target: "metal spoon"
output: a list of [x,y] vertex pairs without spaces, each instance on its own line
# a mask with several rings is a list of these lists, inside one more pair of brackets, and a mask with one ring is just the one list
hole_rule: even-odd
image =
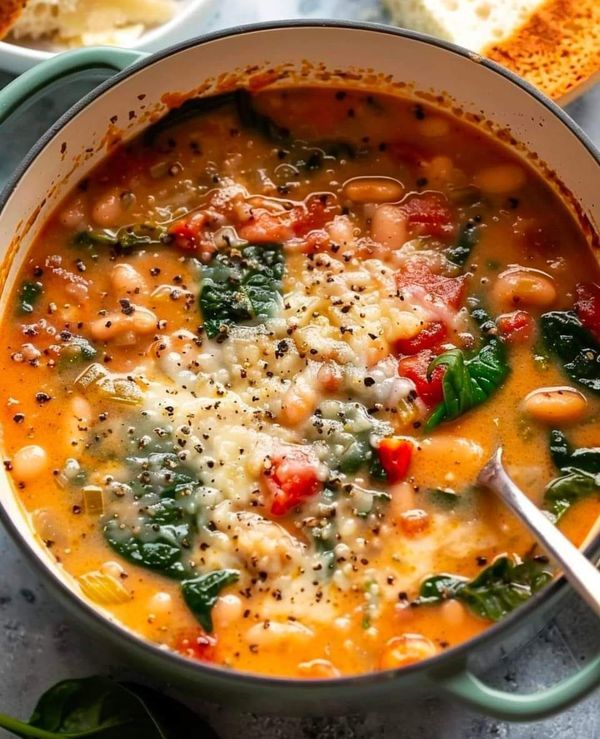
[[600,616],[600,572],[517,486],[510,478],[502,462],[502,448],[500,447],[480,472],[477,482],[482,486],[490,489],[496,493],[530,530],[548,553],[559,563],[564,574],[573,587],[592,609]]

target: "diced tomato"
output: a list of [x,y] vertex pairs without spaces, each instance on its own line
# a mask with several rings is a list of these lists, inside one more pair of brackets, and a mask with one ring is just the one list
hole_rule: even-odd
[[287,241],[294,235],[289,223],[289,214],[285,213],[275,214],[264,211],[253,217],[237,230],[241,238],[257,244],[264,243],[274,243]]
[[408,262],[396,275],[396,282],[399,289],[408,288],[412,286],[420,286],[433,298],[438,298],[448,305],[454,308],[459,308],[463,301],[465,288],[464,277],[448,277],[433,273],[424,261],[416,259]]
[[452,211],[447,199],[442,193],[434,192],[427,192],[421,195],[416,195],[400,205],[406,215],[410,232],[414,235],[427,236],[433,236],[446,239],[454,235],[456,228]]
[[386,149],[391,159],[396,162],[404,163],[415,166],[424,166],[427,162],[430,156],[424,149],[413,144],[403,141],[394,141],[387,144]]
[[197,251],[200,247],[203,241],[202,234],[202,229],[207,219],[206,214],[202,212],[196,212],[172,224],[168,230],[169,234],[173,236],[175,240],[175,246],[186,251]]
[[291,227],[294,235],[299,237],[304,236],[310,232],[321,228],[333,218],[333,208],[328,204],[327,199],[323,199],[317,196],[310,198],[305,205],[292,209]]
[[586,283],[577,285],[577,300],[574,306],[577,314],[581,322],[593,335],[600,342],[600,285],[596,283]]
[[272,457],[271,461],[272,466],[265,475],[265,480],[267,488],[272,495],[270,512],[276,516],[283,516],[304,500],[317,494],[321,491],[323,484],[318,475],[317,462],[309,452],[298,448],[290,447]]
[[439,345],[447,336],[447,327],[441,322],[435,321],[427,324],[417,335],[410,339],[399,339],[395,341],[394,348],[397,353],[405,355],[412,355],[427,349],[433,349]]
[[443,400],[443,389],[442,382],[445,370],[444,367],[440,366],[435,368],[430,379],[427,378],[427,370],[435,355],[431,350],[424,350],[415,355],[402,358],[399,363],[398,371],[400,375],[409,379],[414,383],[416,391],[419,396],[429,407],[433,407]]
[[394,436],[381,439],[378,449],[379,460],[387,475],[388,481],[391,483],[399,482],[405,478],[411,461],[413,449],[413,444],[409,441],[401,437]]
[[215,637],[207,635],[201,629],[189,629],[180,634],[174,646],[174,650],[183,655],[189,658],[204,662],[210,662],[214,661],[215,655],[215,649],[217,641]]
[[535,330],[535,324],[533,319],[530,314],[522,310],[518,310],[513,312],[501,315],[497,318],[496,323],[500,335],[508,341],[513,343],[526,342],[531,338]]

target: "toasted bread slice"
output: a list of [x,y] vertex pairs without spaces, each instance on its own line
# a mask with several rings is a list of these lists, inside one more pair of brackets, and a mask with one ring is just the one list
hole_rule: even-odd
[[382,0],[389,9],[393,23],[435,35],[467,47],[502,64],[532,83],[552,98],[565,102],[582,86],[600,72],[600,0]]
[[19,40],[30,39],[50,39],[64,45],[71,46],[98,44],[127,44],[133,42],[145,29],[168,21],[176,11],[176,0],[28,0],[22,13],[12,28],[12,37]]

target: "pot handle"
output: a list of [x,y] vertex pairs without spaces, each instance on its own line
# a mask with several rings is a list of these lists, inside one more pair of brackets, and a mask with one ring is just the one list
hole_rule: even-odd
[[33,67],[7,85],[0,93],[0,125],[32,96],[57,80],[77,72],[93,69],[108,69],[118,72],[148,55],[137,50],[112,47],[91,47],[61,53]]
[[453,675],[438,678],[439,685],[445,691],[483,713],[502,719],[517,721],[537,720],[567,708],[600,685],[600,654],[575,673],[552,687],[537,692],[521,695],[499,690],[488,686],[466,668]]

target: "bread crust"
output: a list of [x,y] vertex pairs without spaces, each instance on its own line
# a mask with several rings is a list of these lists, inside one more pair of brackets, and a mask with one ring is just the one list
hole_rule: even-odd
[[496,61],[532,83],[550,97],[563,103],[574,97],[579,88],[600,74],[600,0],[546,0],[529,18],[508,37],[483,49],[482,54]]
[[10,30],[13,25],[21,14],[26,3],[26,0],[0,0],[0,39],[4,37]]

